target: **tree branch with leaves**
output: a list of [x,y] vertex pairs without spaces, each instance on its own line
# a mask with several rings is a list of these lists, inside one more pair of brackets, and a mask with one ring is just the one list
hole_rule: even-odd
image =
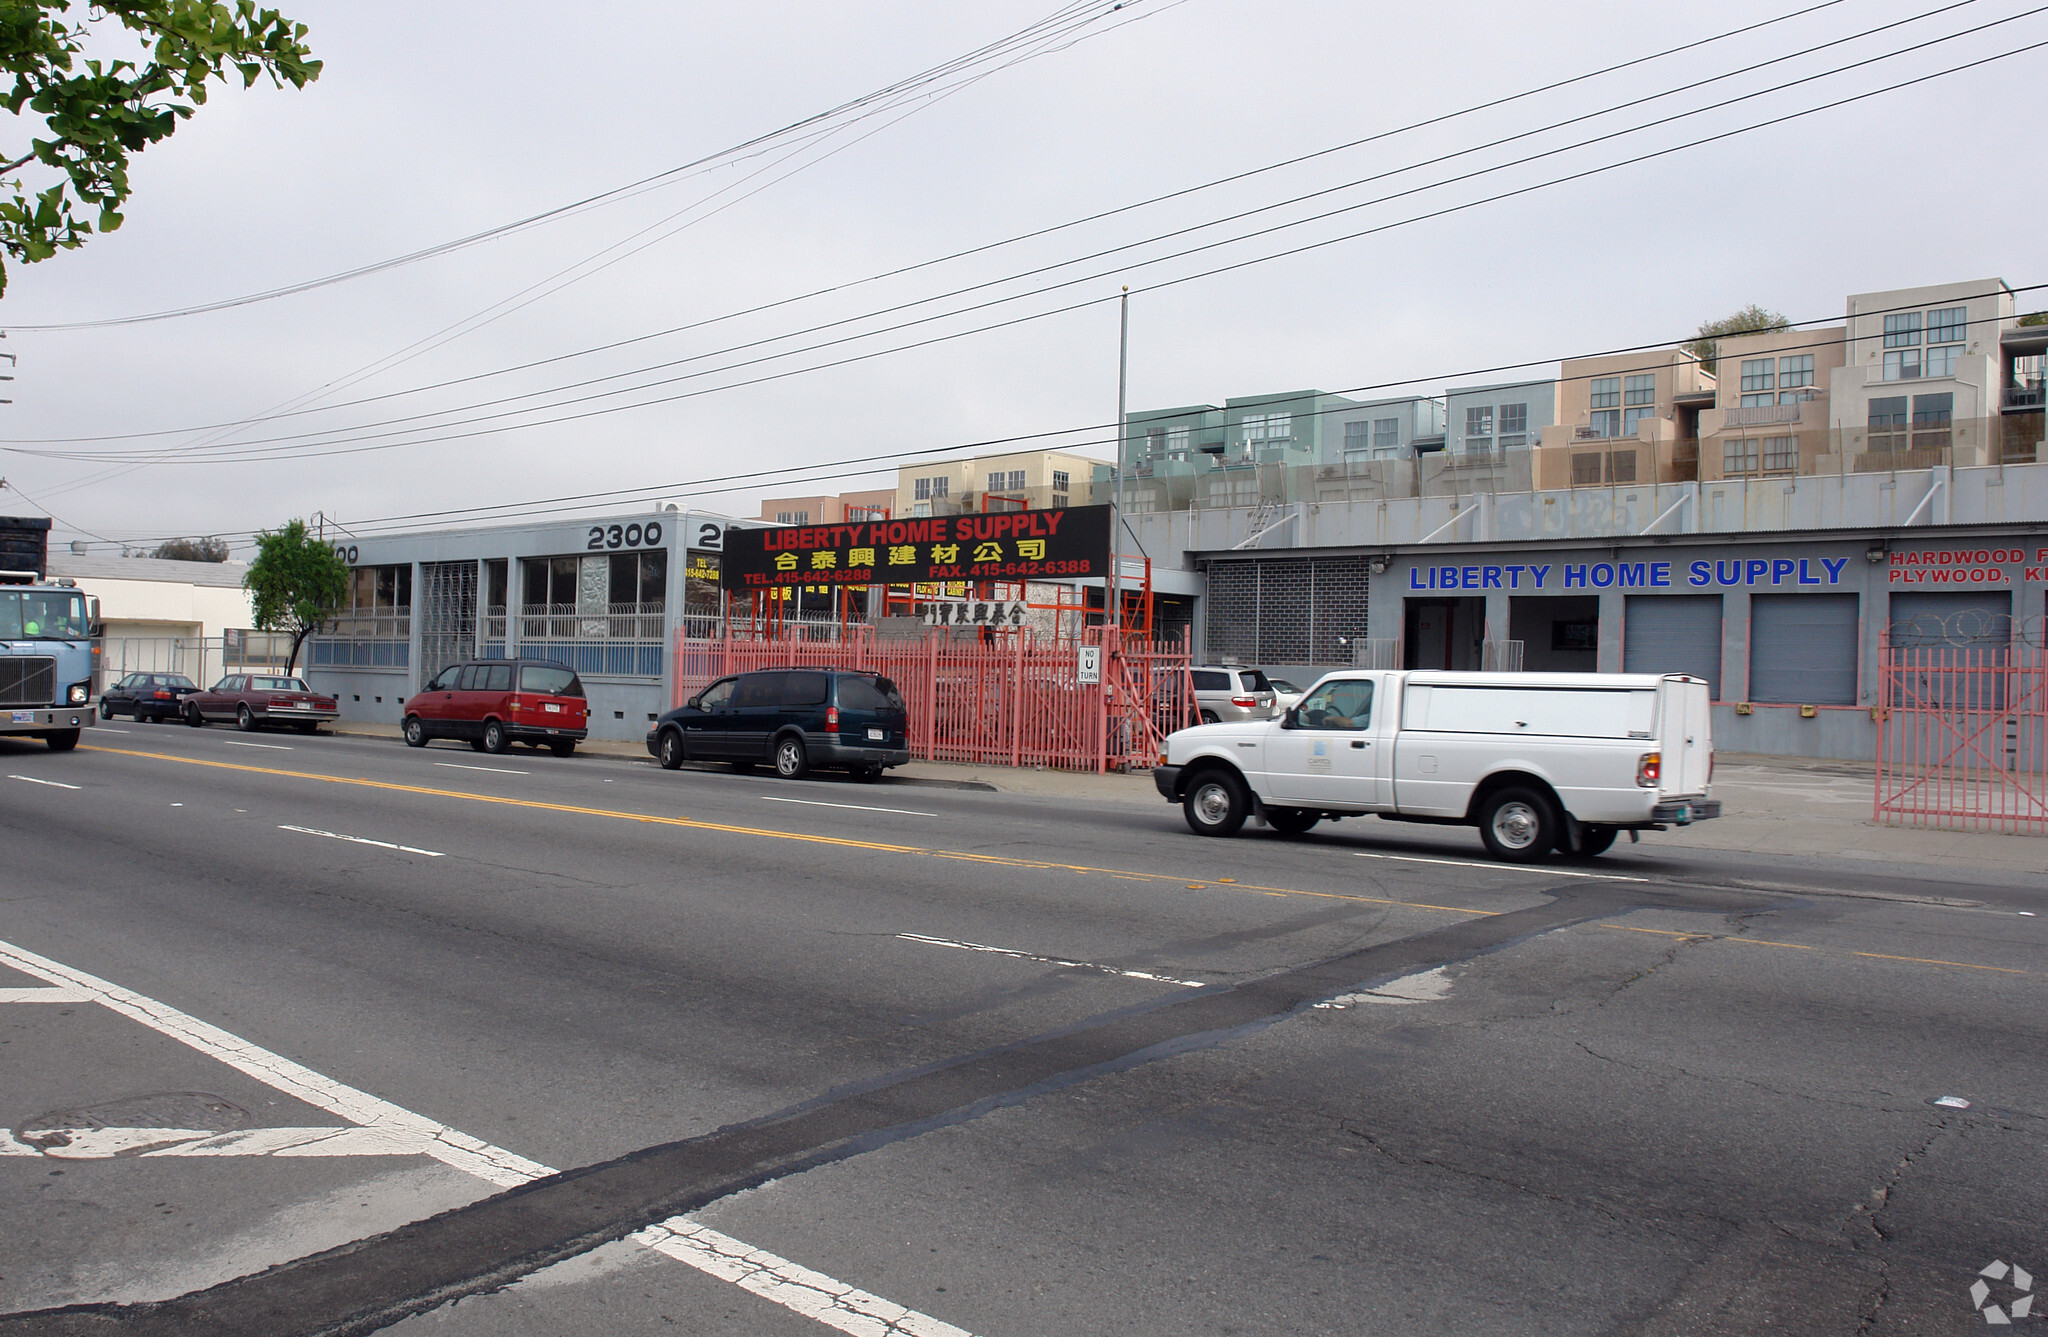
[[1791,328],[1785,316],[1752,303],[1741,310],[1721,319],[1702,323],[1698,328],[1696,337],[1681,347],[1695,357],[1709,374],[1718,374],[1718,339],[1734,334],[1775,331]]
[[[267,74],[275,86],[302,88],[322,70],[303,40],[308,28],[247,0],[231,5],[200,0],[94,0],[75,18],[72,0],[0,0],[0,69],[14,77],[4,104],[17,118],[41,117],[49,134],[1,151],[0,175],[33,166],[62,174],[52,185],[31,190],[19,179],[8,182],[13,197],[0,201],[0,252],[16,263],[34,263],[79,246],[94,232],[112,232],[122,224],[121,206],[129,196],[128,158],[167,137],[207,99],[209,82],[239,74],[245,89]],[[133,42],[132,58],[86,52]],[[0,291],[4,291],[7,269],[0,263]]]
[[332,548],[308,532],[304,520],[294,519],[277,531],[265,531],[257,535],[257,553],[243,579],[253,598],[255,623],[258,630],[290,633],[293,638],[287,673],[294,670],[303,641],[338,612],[349,589],[350,569]]

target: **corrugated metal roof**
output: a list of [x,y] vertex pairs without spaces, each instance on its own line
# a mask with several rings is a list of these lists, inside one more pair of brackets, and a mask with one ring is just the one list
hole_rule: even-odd
[[205,586],[240,588],[249,564],[237,562],[214,563],[139,557],[120,557],[60,552],[50,553],[50,572],[52,576],[80,579],[113,579],[150,581]]

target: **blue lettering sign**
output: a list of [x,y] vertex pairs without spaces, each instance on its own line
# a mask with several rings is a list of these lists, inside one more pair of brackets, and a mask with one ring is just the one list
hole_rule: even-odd
[[1703,559],[1691,562],[1688,583],[1693,586],[1706,586],[1713,580],[1712,563]]
[[1620,586],[1624,588],[1637,588],[1646,587],[1648,583],[1646,563],[1618,563],[1616,569]]
[[1590,574],[1591,582],[1596,587],[1605,588],[1611,586],[1615,579],[1615,568],[1612,564],[1600,563],[1592,566]]
[[1783,583],[1785,577],[1793,575],[1797,568],[1797,564],[1794,560],[1786,558],[1772,560],[1771,567],[1772,574],[1771,580],[1774,585]]
[[1838,559],[1821,558],[1821,563],[1828,571],[1828,583],[1833,584],[1838,583],[1841,572],[1848,562],[1848,558]]
[[1656,587],[1669,587],[1671,583],[1671,562],[1659,562],[1651,564],[1651,586]]
[[1495,589],[1502,588],[1502,567],[1497,565],[1489,565],[1483,569],[1485,587]]
[[1549,563],[1541,566],[1531,565],[1528,569],[1532,575],[1532,581],[1535,588],[1542,588],[1552,567]]
[[1585,565],[1566,565],[1563,570],[1563,582],[1565,588],[1583,587],[1586,583],[1587,575],[1587,569]]

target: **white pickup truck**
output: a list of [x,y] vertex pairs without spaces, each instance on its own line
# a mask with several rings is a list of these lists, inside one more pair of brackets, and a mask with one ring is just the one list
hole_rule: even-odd
[[1369,814],[1393,820],[1476,826],[1493,857],[1526,863],[1557,853],[1586,858],[1604,852],[1622,830],[1661,829],[1719,816],[1721,805],[1710,797],[1712,751],[1709,685],[1702,679],[1677,675],[1356,670],[1332,673],[1319,680],[1295,707],[1277,719],[1198,726],[1172,734],[1154,780],[1162,796],[1181,805],[1196,834],[1226,836],[1253,817],[1286,834],[1301,834],[1322,819]]

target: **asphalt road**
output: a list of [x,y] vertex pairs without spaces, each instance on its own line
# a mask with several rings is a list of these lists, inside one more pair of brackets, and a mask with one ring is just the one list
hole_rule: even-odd
[[1262,831],[1204,842],[1166,804],[1095,804],[921,785],[779,780],[621,761],[119,723],[68,756],[0,740],[0,1333],[634,1333],[1115,1334],[1948,1333],[1984,1327],[1970,1286],[1997,1259],[1984,1301],[2010,1307],[2048,1258],[2048,928],[2043,879],[1622,845],[1600,861],[1526,869],[1484,863],[1472,833],[1351,820],[1290,840]]

